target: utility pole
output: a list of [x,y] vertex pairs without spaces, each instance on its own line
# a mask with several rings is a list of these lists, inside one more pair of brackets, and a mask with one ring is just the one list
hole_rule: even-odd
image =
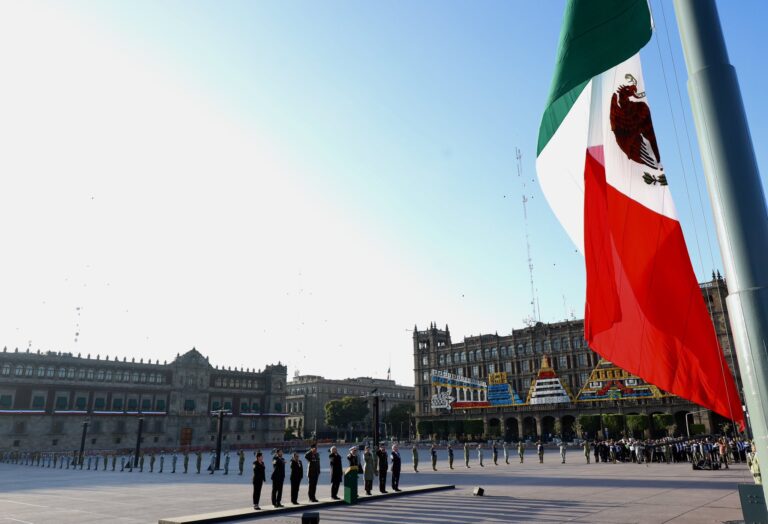
[[[704,172],[706,177],[729,293],[726,299],[743,383],[746,405],[759,457],[768,457],[768,414],[765,409],[768,398],[768,248],[768,211],[736,73],[729,60],[716,6],[714,0],[675,0],[674,4],[689,78],[688,86]],[[768,500],[768,482],[762,486],[764,495]]]

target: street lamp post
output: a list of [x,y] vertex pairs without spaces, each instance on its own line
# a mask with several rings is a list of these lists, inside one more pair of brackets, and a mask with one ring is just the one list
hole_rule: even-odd
[[84,453],[85,441],[89,424],[89,420],[90,419],[86,418],[82,425],[83,426],[79,454],[79,460],[78,464],[82,464],[84,459]]
[[708,412],[710,410],[698,410],[700,411],[688,412],[687,412],[685,416],[686,428],[686,432],[688,437],[690,437],[690,433],[688,420],[688,416],[691,415]]
[[140,454],[141,440],[142,439],[143,421],[144,421],[143,416],[140,415],[138,419],[137,439],[136,441],[134,462],[134,466],[138,468]]

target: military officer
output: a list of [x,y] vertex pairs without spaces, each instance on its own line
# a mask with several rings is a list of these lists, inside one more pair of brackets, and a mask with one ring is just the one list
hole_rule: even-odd
[[100,455],[96,455],[95,460],[95,465],[94,470],[97,471],[98,471],[99,467],[100,457]]
[[482,444],[478,443],[477,447],[477,451],[478,459],[480,467],[484,467],[483,460],[484,452],[483,454]]
[[521,465],[524,461],[524,458],[525,446],[524,442],[522,440],[518,442],[518,452],[519,458]]
[[164,464],[165,456],[164,458],[164,453],[161,452],[159,462],[159,473],[161,473],[163,472]]
[[544,447],[541,441],[537,441],[537,452],[539,459],[539,463],[543,463],[544,451]]
[[494,464],[494,465],[498,465],[498,449],[496,441],[494,440],[492,444],[492,457]]
[[507,464],[509,464],[509,455],[508,444],[505,440],[503,443],[503,453],[506,465]]
[[243,450],[241,449],[242,450],[238,450],[238,461],[239,475],[242,475],[244,470],[245,454]]
[[386,486],[386,480],[388,468],[388,459],[386,449],[384,444],[382,443],[376,453],[378,461],[379,486],[381,493],[387,493]]
[[372,452],[370,446],[366,446],[364,452],[364,489],[367,495],[371,495],[372,485],[373,479],[376,474],[375,464]]
[[412,447],[412,451],[413,467],[415,472],[418,472],[418,466],[419,460],[418,449],[415,443]]
[[229,466],[230,460],[230,455],[228,451],[227,454],[225,456],[224,471],[224,475],[228,475]]
[[564,464],[566,463],[566,458],[567,446],[565,441],[563,439],[560,444],[560,454],[562,461],[561,463]]
[[454,451],[451,444],[448,444],[447,448],[448,452],[448,456],[449,466],[450,469],[453,470],[454,456]]
[[585,440],[583,444],[583,448],[586,461],[587,464],[590,464],[590,444],[588,440]]
[[183,463],[184,473],[186,474],[188,471],[189,459],[189,455],[186,449],[183,453]]
[[196,468],[197,474],[200,474],[201,469],[202,457],[202,452],[197,450],[196,455]]
[[276,508],[283,507],[281,503],[282,492],[285,475],[285,461],[283,458],[283,453],[282,449],[278,449],[273,459],[272,466],[273,464],[273,471],[271,476],[272,484],[272,490],[271,499],[272,505]]
[[437,463],[437,451],[436,446],[432,443],[430,450],[431,460],[433,471],[437,471],[436,465]]
[[303,478],[303,464],[299,457],[298,453],[294,451],[290,464],[291,474],[290,472],[291,494],[291,503],[298,506],[298,496],[300,483]]
[[212,450],[211,452],[209,466],[208,468],[209,474],[213,475],[215,471],[216,467],[216,457],[217,455],[215,450]]
[[316,498],[316,489],[320,472],[320,462],[319,455],[317,452],[317,446],[314,442],[311,446],[309,451],[304,455],[308,463],[308,497],[311,502],[319,502]]
[[261,452],[257,452],[256,459],[253,463],[253,476],[252,480],[253,486],[253,502],[254,510],[260,510],[259,503],[262,486],[265,481],[265,466],[263,462],[263,455]]
[[[392,446],[391,458],[392,462],[392,489],[396,492],[402,491],[399,488],[399,482],[401,470],[401,458],[399,452],[398,446],[396,444]],[[434,460],[436,461],[436,457]]]
[[340,484],[341,484],[343,476],[342,459],[334,445],[330,450],[329,460],[331,476],[331,497],[335,500],[339,500],[338,493]]
[[174,474],[175,474],[177,463],[178,456],[175,450],[172,456],[172,469],[171,473]]
[[152,473],[154,469],[155,459],[155,455],[154,453],[150,453],[149,464],[150,469],[150,473]]
[[464,457],[465,465],[466,468],[470,468],[469,461],[470,460],[469,453],[469,446],[467,442],[465,441],[463,448]]

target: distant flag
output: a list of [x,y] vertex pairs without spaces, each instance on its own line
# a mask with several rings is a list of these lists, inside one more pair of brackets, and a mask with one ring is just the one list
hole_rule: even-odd
[[537,171],[545,197],[570,237],[585,255],[587,280],[585,322],[585,337],[594,351],[622,368],[671,393],[690,400],[743,424],[741,404],[733,379],[723,355],[693,271],[670,192],[647,101],[639,55],[640,49],[651,39],[652,25],[647,0],[571,0],[566,9],[561,34],[555,73],[538,137]]

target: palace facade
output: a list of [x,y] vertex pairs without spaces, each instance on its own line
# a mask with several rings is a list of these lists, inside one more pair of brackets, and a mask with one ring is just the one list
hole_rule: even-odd
[[[522,438],[549,438],[559,430],[566,435],[573,435],[577,416],[581,414],[669,414],[674,416],[676,431],[684,433],[687,423],[703,424],[707,432],[725,420],[684,399],[666,393],[604,360],[591,350],[583,337],[584,320],[567,320],[547,324],[539,322],[506,335],[490,334],[466,337],[460,342],[453,342],[448,326],[440,330],[433,322],[426,331],[414,327],[413,338],[417,425],[422,433],[451,435],[462,431],[464,421],[474,421],[471,426],[475,430],[464,433],[492,435],[511,440]],[[739,390],[741,386],[726,305],[727,285],[722,277],[713,275],[713,280],[699,285],[710,311],[718,338]],[[661,428],[649,427],[646,435],[657,434]]]
[[36,353],[4,350],[0,354],[0,450],[18,450],[70,451],[79,448],[86,420],[86,448],[102,450],[132,448],[136,443],[139,419],[143,419],[143,446],[168,448],[209,446],[214,443],[217,427],[212,412],[223,409],[227,412],[223,425],[224,446],[245,446],[283,441],[287,369],[283,364],[269,365],[262,371],[213,367],[207,358],[194,348],[169,363],[119,360],[57,352]]

